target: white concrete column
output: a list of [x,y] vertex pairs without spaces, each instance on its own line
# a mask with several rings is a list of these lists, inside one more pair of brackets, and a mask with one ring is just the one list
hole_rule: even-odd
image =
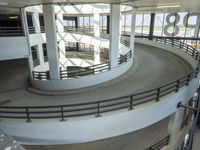
[[64,32],[64,25],[63,14],[59,13],[57,14],[56,15],[56,19],[57,17],[56,23],[58,31],[59,32]]
[[109,55],[110,65],[111,69],[117,67],[118,65],[118,56],[120,45],[121,26],[120,19],[121,18],[120,5],[115,4],[111,4],[110,7],[110,17],[111,15],[110,20],[110,51]]
[[40,33],[40,27],[39,14],[35,12],[33,13],[32,14],[33,28],[34,26],[35,30],[36,33]]
[[61,39],[59,42],[59,51],[60,59],[65,59],[66,61],[66,54],[65,47],[65,43],[64,39]]
[[98,13],[94,13],[93,17],[94,19],[94,36],[96,37],[100,37],[100,14]]
[[39,43],[38,46],[38,56],[39,54],[38,58],[39,56],[40,65],[43,64],[44,64],[44,59],[43,48],[41,43]]
[[[95,37],[99,38],[100,36],[100,14],[99,13],[95,13],[93,17],[94,19],[94,37]],[[94,46],[94,64],[100,64],[100,45],[96,44]]]
[[60,36],[59,47],[60,52],[59,50],[60,59],[66,59],[65,43],[65,41],[63,37],[61,36],[63,35],[58,32],[65,32],[64,31],[64,25],[63,14],[59,13],[55,15],[58,16],[55,18],[57,18],[56,22],[58,33],[58,37],[59,36]]
[[132,10],[131,25],[130,41],[130,50],[132,50],[132,57],[134,54],[134,47],[135,41],[134,43],[135,39],[135,30],[136,16],[136,10],[133,6]]
[[32,72],[34,68],[32,55],[31,52],[30,40],[28,34],[29,33],[28,28],[27,17],[26,12],[24,8],[21,8],[21,11],[22,25],[24,33],[25,37],[26,35],[27,40],[27,44],[29,49],[28,48],[29,55],[27,56],[29,69],[29,75],[31,79],[33,78],[32,74],[33,76]]
[[198,38],[200,27],[200,15],[197,16],[196,25],[197,25],[195,29],[194,37],[197,38]]
[[50,76],[51,80],[61,79],[60,78],[60,72],[59,65],[58,54],[57,37],[56,31],[55,18],[54,5],[52,4],[47,4],[43,5],[43,10],[44,20],[46,35],[47,47],[47,51],[49,66]]
[[184,108],[177,108],[176,112],[172,115],[170,117],[169,123],[168,130],[170,137],[169,142],[169,146],[168,150],[177,150],[179,145],[180,145],[180,141],[181,131],[180,131],[182,120],[183,120]]

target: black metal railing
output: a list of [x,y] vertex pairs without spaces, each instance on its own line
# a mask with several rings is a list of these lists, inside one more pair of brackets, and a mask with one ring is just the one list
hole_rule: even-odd
[[35,27],[31,26],[28,27],[29,34],[33,34],[36,33]]
[[0,36],[18,36],[23,35],[23,28],[21,27],[0,27]]
[[167,146],[169,143],[169,136],[166,137],[159,141],[155,144],[151,146],[150,147],[145,149],[146,150],[159,150],[165,146]]
[[45,33],[45,27],[44,26],[40,26],[40,31],[41,33]]
[[44,56],[44,62],[48,62],[48,56]]
[[110,70],[110,66],[108,61],[107,63],[104,63],[90,66],[86,67],[81,67],[71,70],[72,71],[65,69],[67,70],[61,70],[60,73],[60,78],[62,79],[71,78],[69,77],[75,78],[81,76],[83,76],[95,74],[103,72]]
[[[105,72],[110,70],[110,63],[107,61],[103,62],[105,63],[90,66],[84,67],[77,67],[74,69],[68,70],[70,69],[60,70],[60,79],[75,78],[82,76],[90,75]],[[130,50],[125,54],[120,56],[118,61],[119,65],[123,65],[122,64],[127,62],[131,59],[132,55],[132,51]],[[45,80],[46,79],[50,80],[49,76],[49,72],[41,72],[42,77],[38,76],[39,72],[37,71],[33,71],[33,79],[41,80]],[[34,60],[34,64],[39,64],[35,62]],[[45,76],[46,74],[46,78]]]
[[74,28],[76,27],[65,26],[64,29],[65,32],[79,33],[83,33],[87,35],[93,35],[94,34],[94,30],[93,27],[89,27],[91,28],[87,27],[87,29],[85,26],[84,28],[82,27]]
[[[152,89],[138,93],[134,93],[130,95],[115,98],[84,103],[70,104],[66,105],[48,106],[30,106],[18,107],[4,106],[0,106],[0,118],[11,118],[26,119],[28,123],[33,119],[57,118],[58,118],[62,121],[68,118],[73,117],[89,115],[94,115],[97,117],[101,116],[104,113],[123,109],[132,110],[134,106],[143,103],[151,101],[156,101],[154,102],[160,101],[161,97],[162,97],[170,93],[177,92],[184,86],[188,86],[191,80],[198,77],[199,68],[197,67],[182,77],[171,82],[154,89]],[[197,62],[199,65],[199,53],[193,48],[185,44],[180,42],[179,44],[174,41],[170,40],[160,39],[155,41],[159,42],[172,45],[180,48],[180,44],[182,50],[192,56]],[[33,74],[34,78],[39,79],[44,77],[45,81],[47,79],[46,72],[44,72],[44,76],[39,72],[34,72]]]
[[40,65],[40,60],[39,59],[35,59],[34,61],[33,59],[33,63],[34,67],[36,67]]
[[34,71],[33,74],[32,74],[34,79],[41,80],[49,80],[50,78],[50,76],[49,71],[44,72],[38,71]]
[[121,55],[121,53],[118,61],[119,66],[120,65],[127,62],[131,57],[132,59],[132,50],[128,51],[125,55]]

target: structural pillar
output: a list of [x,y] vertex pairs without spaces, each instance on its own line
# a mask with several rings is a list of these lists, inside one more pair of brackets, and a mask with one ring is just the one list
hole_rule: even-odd
[[63,32],[64,34],[64,23],[63,14],[59,13],[55,15],[57,16],[56,18],[58,19],[56,20],[58,35],[60,40],[59,41],[59,45],[58,45],[59,47],[59,51],[60,59],[66,59],[65,43],[65,41],[63,36],[64,36]]
[[[94,37],[96,37],[96,39],[100,38],[100,14],[99,13],[95,13],[94,16]],[[94,64],[100,64],[100,45],[99,44],[95,44],[94,47]]]
[[38,44],[38,51],[39,57],[40,65],[44,63],[44,57],[42,44],[40,44],[42,43]]
[[107,15],[107,32],[105,33],[109,34],[110,33],[109,29],[110,25],[110,17],[111,16]]
[[33,28],[34,26],[35,30],[36,33],[40,33],[40,27],[39,14],[35,12],[33,13],[32,14]]
[[56,13],[56,19],[57,17],[56,23],[58,32],[64,32],[64,25],[63,14],[62,13],[58,13],[57,15]]
[[110,65],[111,69],[117,67],[118,67],[118,55],[120,46],[120,42],[121,28],[120,17],[121,19],[120,5],[115,4],[111,4],[110,7],[110,12],[111,10],[110,15],[110,51],[109,55]]
[[195,30],[194,37],[197,38],[199,37],[200,27],[200,15],[198,15],[197,18],[196,22],[196,26]]
[[151,14],[150,25],[149,36],[149,40],[152,40],[153,38],[154,27],[155,21],[155,13],[153,13]]
[[24,34],[27,38],[27,42],[29,50],[27,51],[29,51],[29,55],[27,56],[29,69],[29,75],[32,80],[32,72],[34,68],[32,55],[31,50],[30,42],[28,34],[29,33],[28,29],[28,25],[26,12],[24,8],[19,9],[21,10],[22,25]]
[[55,18],[54,5],[52,4],[45,4],[44,6],[43,4],[43,9],[44,21],[46,34],[47,48],[47,52],[49,65],[50,79],[52,80],[56,80],[60,79],[60,72],[59,65],[58,54],[57,37],[56,31]]
[[132,10],[131,25],[130,41],[130,50],[132,50],[132,57],[134,54],[134,47],[135,41],[134,43],[135,39],[135,30],[136,16],[136,10],[133,6]]
[[180,133],[181,124],[183,120],[184,108],[177,108],[176,112],[172,115],[170,117],[168,129],[169,135],[170,136],[169,141],[169,150],[177,150],[179,145],[180,145],[180,141],[178,140],[180,140],[181,132]]

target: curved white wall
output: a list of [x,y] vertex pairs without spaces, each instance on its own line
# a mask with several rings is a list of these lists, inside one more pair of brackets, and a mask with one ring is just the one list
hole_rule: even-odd
[[184,105],[191,98],[196,90],[198,85],[198,81],[200,76],[197,78],[193,79],[188,86],[183,87],[176,93],[171,93],[163,97],[157,102],[153,101],[134,106],[134,110],[129,111],[126,109],[119,111],[104,113],[102,117],[97,117],[91,116],[72,118],[65,118],[68,120],[63,122],[59,122],[58,119],[40,120],[35,120],[30,123],[25,123],[25,120],[5,119],[1,120],[0,128],[4,129],[6,133],[14,137],[22,143],[29,144],[56,144],[79,143],[93,141],[103,139],[120,135],[138,130],[144,128],[153,124],[167,117],[175,112],[177,108],[177,103],[181,101]]
[[96,74],[97,75],[91,75],[83,76],[78,78],[74,78],[59,80],[37,80],[32,79],[31,81],[32,85],[38,89],[51,91],[55,91],[68,90],[80,88],[86,87],[102,83],[113,79],[121,75],[127,71],[132,65],[133,61],[133,59],[132,59],[127,62],[123,64],[116,68],[111,69],[111,70]]

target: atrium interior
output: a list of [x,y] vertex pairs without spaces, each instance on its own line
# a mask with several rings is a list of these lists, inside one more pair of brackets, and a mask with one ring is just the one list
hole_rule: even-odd
[[112,150],[199,150],[200,144],[200,120],[199,113],[200,103],[199,75],[200,49],[200,4],[199,0],[188,1],[184,0],[92,0],[38,0],[31,1],[23,0],[0,0],[0,150],[101,150],[105,149]]

